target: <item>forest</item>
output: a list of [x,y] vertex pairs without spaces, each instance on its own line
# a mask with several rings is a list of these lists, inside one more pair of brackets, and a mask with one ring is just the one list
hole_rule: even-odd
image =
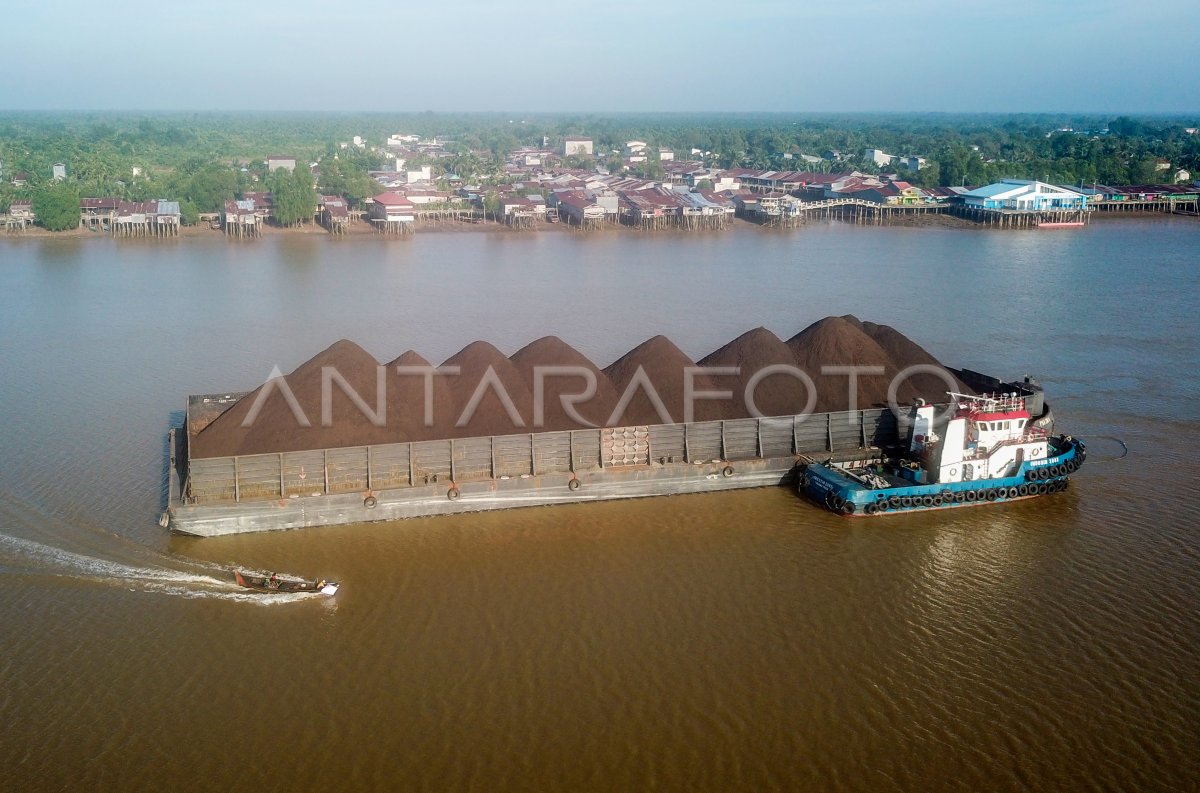
[[[198,213],[217,211],[225,200],[268,185],[265,158],[278,153],[321,164],[321,189],[359,203],[377,188],[366,171],[384,167],[387,158],[377,150],[390,134],[405,133],[448,140],[453,157],[434,163],[440,173],[451,171],[467,180],[498,181],[505,154],[520,146],[560,145],[564,135],[588,135],[595,140],[598,166],[617,167],[623,142],[634,139],[674,150],[682,160],[695,148],[707,165],[730,167],[880,172],[862,153],[867,148],[926,158],[927,167],[902,174],[918,186],[985,184],[1001,178],[1029,178],[1063,184],[1145,184],[1169,178],[1155,167],[1158,159],[1200,175],[1200,137],[1194,131],[1199,119],[1174,116],[939,114],[532,114],[128,113],[0,113],[0,213],[15,197],[29,197],[48,207],[65,194],[88,197],[115,196],[128,200],[179,199],[185,223],[195,222]],[[66,164],[68,189],[49,196],[53,164]],[[811,164],[797,158],[800,153],[819,156],[828,151],[842,152],[844,161]],[[365,149],[339,147],[357,134],[369,144]],[[296,214],[308,209],[307,196],[290,201]],[[11,179],[18,173],[28,174],[28,185],[14,188]],[[651,176],[661,170],[653,158],[640,171]],[[308,189],[302,182],[277,186],[287,191]]]

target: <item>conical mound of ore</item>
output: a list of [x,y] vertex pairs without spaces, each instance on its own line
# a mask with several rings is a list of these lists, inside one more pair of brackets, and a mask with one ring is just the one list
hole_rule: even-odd
[[[683,422],[686,418],[685,407],[685,379],[687,370],[696,368],[696,364],[672,342],[664,336],[658,335],[641,344],[604,369],[625,406],[614,424],[622,426]],[[693,420],[708,420],[720,418],[722,414],[720,407],[709,401],[695,401]],[[707,376],[695,374],[693,378],[693,391],[716,391],[719,385]],[[656,396],[666,414],[660,416],[660,408],[655,403]]]
[[[387,397],[389,422],[396,421],[400,429],[409,440],[416,441],[438,439],[438,420],[452,424],[457,415],[454,411],[454,403],[447,377],[439,374],[432,374],[427,387],[426,374],[432,367],[429,361],[414,351],[408,350],[388,364],[388,384]],[[411,367],[401,374],[397,367]]]
[[[732,390],[732,398],[717,404],[723,407],[723,418],[793,415],[803,412],[809,398],[809,389],[793,372],[797,368],[795,355],[790,347],[769,330],[759,327],[740,336],[701,360],[700,365],[706,367],[735,367],[740,371],[732,376],[713,376],[723,390]],[[750,398],[757,411],[752,411],[746,397],[748,387],[751,391]]]
[[[787,345],[794,353],[797,365],[811,377],[817,388],[816,412],[843,411],[853,408],[860,410],[887,405],[889,386],[897,370],[888,353],[862,329],[854,317],[827,317],[811,325],[788,340]],[[853,404],[850,397],[850,375],[829,370],[830,367],[876,367],[880,374],[858,373]],[[915,397],[915,390],[906,384],[900,387],[897,394],[898,404],[905,405]]]
[[[933,367],[944,370],[942,364],[923,348],[891,326],[862,321],[861,328],[888,354],[898,371],[902,371],[910,367],[919,366]],[[947,401],[946,391],[951,389],[951,382],[955,391],[969,394],[974,392],[949,372],[950,382],[935,374],[928,372],[914,373],[906,382],[918,396],[933,404]]]
[[[403,441],[407,439],[399,427],[389,424],[385,402],[382,416],[378,400],[379,364],[371,355],[353,342],[340,340],[278,380],[269,381],[245,396],[193,438],[191,453],[193,457],[212,457],[259,454]],[[328,379],[329,400],[323,400],[323,379]],[[348,394],[347,387],[358,395],[361,406]],[[295,407],[288,398],[288,392],[294,397]]]
[[446,375],[453,407],[453,416],[437,417],[435,426],[441,438],[514,434],[532,431],[532,396],[516,366],[494,346],[484,341],[475,341],[444,362],[442,367],[459,367],[459,373]]
[[[521,349],[510,358],[531,394],[535,397],[533,419],[534,431],[552,431],[579,429],[605,426],[618,400],[618,395],[609,377],[584,355],[556,336],[547,336],[533,342]],[[542,386],[542,420],[539,427],[537,400],[537,382],[540,376]],[[588,398],[574,401],[578,395],[585,394],[594,382],[594,393]],[[570,414],[572,409],[583,422],[578,421]]]

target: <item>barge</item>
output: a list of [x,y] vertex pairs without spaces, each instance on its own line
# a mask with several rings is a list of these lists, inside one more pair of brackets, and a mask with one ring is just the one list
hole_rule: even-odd
[[[695,493],[794,484],[816,454],[842,471],[854,471],[878,460],[910,434],[910,419],[887,408],[759,418],[602,428],[396,443],[226,457],[192,458],[187,444],[196,426],[202,426],[237,402],[242,394],[190,396],[183,425],[169,433],[168,504],[160,522],[174,532],[200,537],[284,529],[368,522],[519,507]],[[1043,426],[1052,421],[1040,388],[1034,382],[1007,383],[967,370],[950,370],[972,389],[1002,390],[1015,394]]]

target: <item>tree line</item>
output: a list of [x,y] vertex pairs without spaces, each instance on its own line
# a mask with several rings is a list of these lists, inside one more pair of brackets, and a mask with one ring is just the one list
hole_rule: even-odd
[[[926,168],[901,173],[919,186],[984,184],[1004,177],[1037,179],[1064,184],[1142,184],[1170,178],[1156,167],[1160,159],[1200,175],[1200,135],[1187,133],[1200,119],[1167,116],[883,114],[529,114],[518,117],[498,114],[296,114],[170,113],[134,115],[115,113],[0,113],[0,212],[17,196],[35,197],[49,212],[71,192],[84,197],[114,196],[134,202],[160,198],[180,201],[184,222],[195,222],[200,212],[219,212],[224,202],[252,190],[280,188],[275,202],[291,223],[315,201],[309,179],[302,185],[266,173],[265,156],[281,153],[296,157],[298,172],[318,162],[320,189],[359,204],[379,189],[367,171],[383,168],[387,160],[375,150],[337,145],[359,134],[376,147],[397,131],[447,139],[451,158],[434,161],[418,156],[409,165],[435,164],[438,172],[494,184],[502,180],[505,155],[520,146],[560,146],[564,136],[582,134],[594,139],[597,156],[574,164],[620,167],[623,143],[634,139],[674,150],[678,159],[698,158],[715,167],[880,171],[863,153],[866,148],[926,158]],[[52,184],[51,165],[67,164],[68,185]],[[652,179],[662,173],[654,155],[636,171]],[[834,152],[842,156],[813,164],[800,159],[801,154],[820,156]],[[26,188],[15,188],[10,181],[18,171],[30,175]]]

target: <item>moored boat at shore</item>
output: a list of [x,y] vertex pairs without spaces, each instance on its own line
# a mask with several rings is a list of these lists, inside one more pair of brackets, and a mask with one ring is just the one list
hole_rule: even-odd
[[937,406],[920,402],[912,408],[908,447],[870,459],[838,464],[811,461],[801,466],[797,490],[835,512],[848,516],[866,516],[984,504],[1024,499],[1066,490],[1070,476],[1085,462],[1086,444],[1068,435],[1053,436],[1040,420],[1031,416],[1022,397],[1012,393],[980,396],[952,393],[947,416],[939,418]]

